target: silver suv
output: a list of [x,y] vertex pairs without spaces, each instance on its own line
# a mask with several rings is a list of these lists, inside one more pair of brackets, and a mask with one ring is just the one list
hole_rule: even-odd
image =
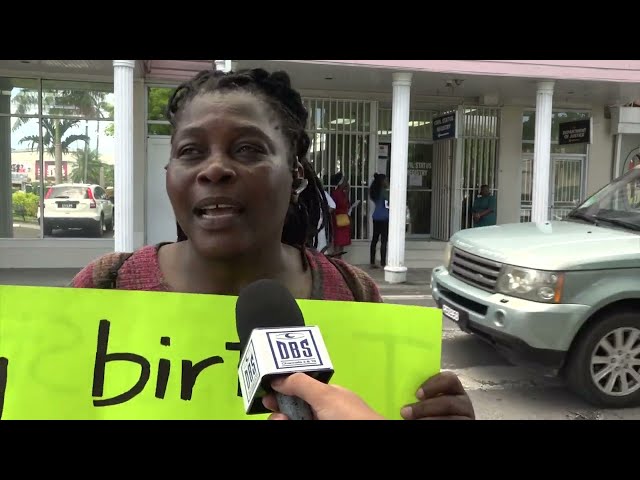
[[640,405],[640,168],[637,167],[603,188],[574,209],[565,219],[542,224],[530,223],[510,224],[465,230],[452,235],[443,266],[433,269],[431,280],[432,296],[446,317],[458,323],[461,329],[489,341],[515,363],[543,366],[564,378],[572,390],[590,402],[599,406],[620,408]]

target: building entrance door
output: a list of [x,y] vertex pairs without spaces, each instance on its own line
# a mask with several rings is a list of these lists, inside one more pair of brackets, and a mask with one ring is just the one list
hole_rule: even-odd
[[411,238],[429,237],[431,232],[432,194],[433,144],[427,143],[409,143],[408,150],[407,189],[407,236]]

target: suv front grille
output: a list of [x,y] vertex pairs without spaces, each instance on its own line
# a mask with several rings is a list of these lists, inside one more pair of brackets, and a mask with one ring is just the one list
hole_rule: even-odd
[[501,263],[489,260],[454,248],[450,266],[450,274],[455,277],[467,283],[487,291],[494,292],[500,272],[502,267]]

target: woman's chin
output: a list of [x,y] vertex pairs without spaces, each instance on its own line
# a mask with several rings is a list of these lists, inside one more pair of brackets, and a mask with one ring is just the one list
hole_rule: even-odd
[[243,255],[250,250],[250,245],[237,236],[233,237],[229,236],[217,236],[198,237],[192,238],[191,241],[194,248],[203,258],[220,261],[229,260]]

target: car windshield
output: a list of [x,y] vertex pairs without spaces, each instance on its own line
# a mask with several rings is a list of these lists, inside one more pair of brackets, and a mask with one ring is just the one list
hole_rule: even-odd
[[88,195],[87,188],[79,186],[53,186],[51,190],[49,197],[50,198],[79,199],[87,199]]
[[640,232],[640,168],[638,166],[612,182],[587,199],[566,216],[568,220],[576,220],[585,221],[597,225],[614,227],[636,232]]

